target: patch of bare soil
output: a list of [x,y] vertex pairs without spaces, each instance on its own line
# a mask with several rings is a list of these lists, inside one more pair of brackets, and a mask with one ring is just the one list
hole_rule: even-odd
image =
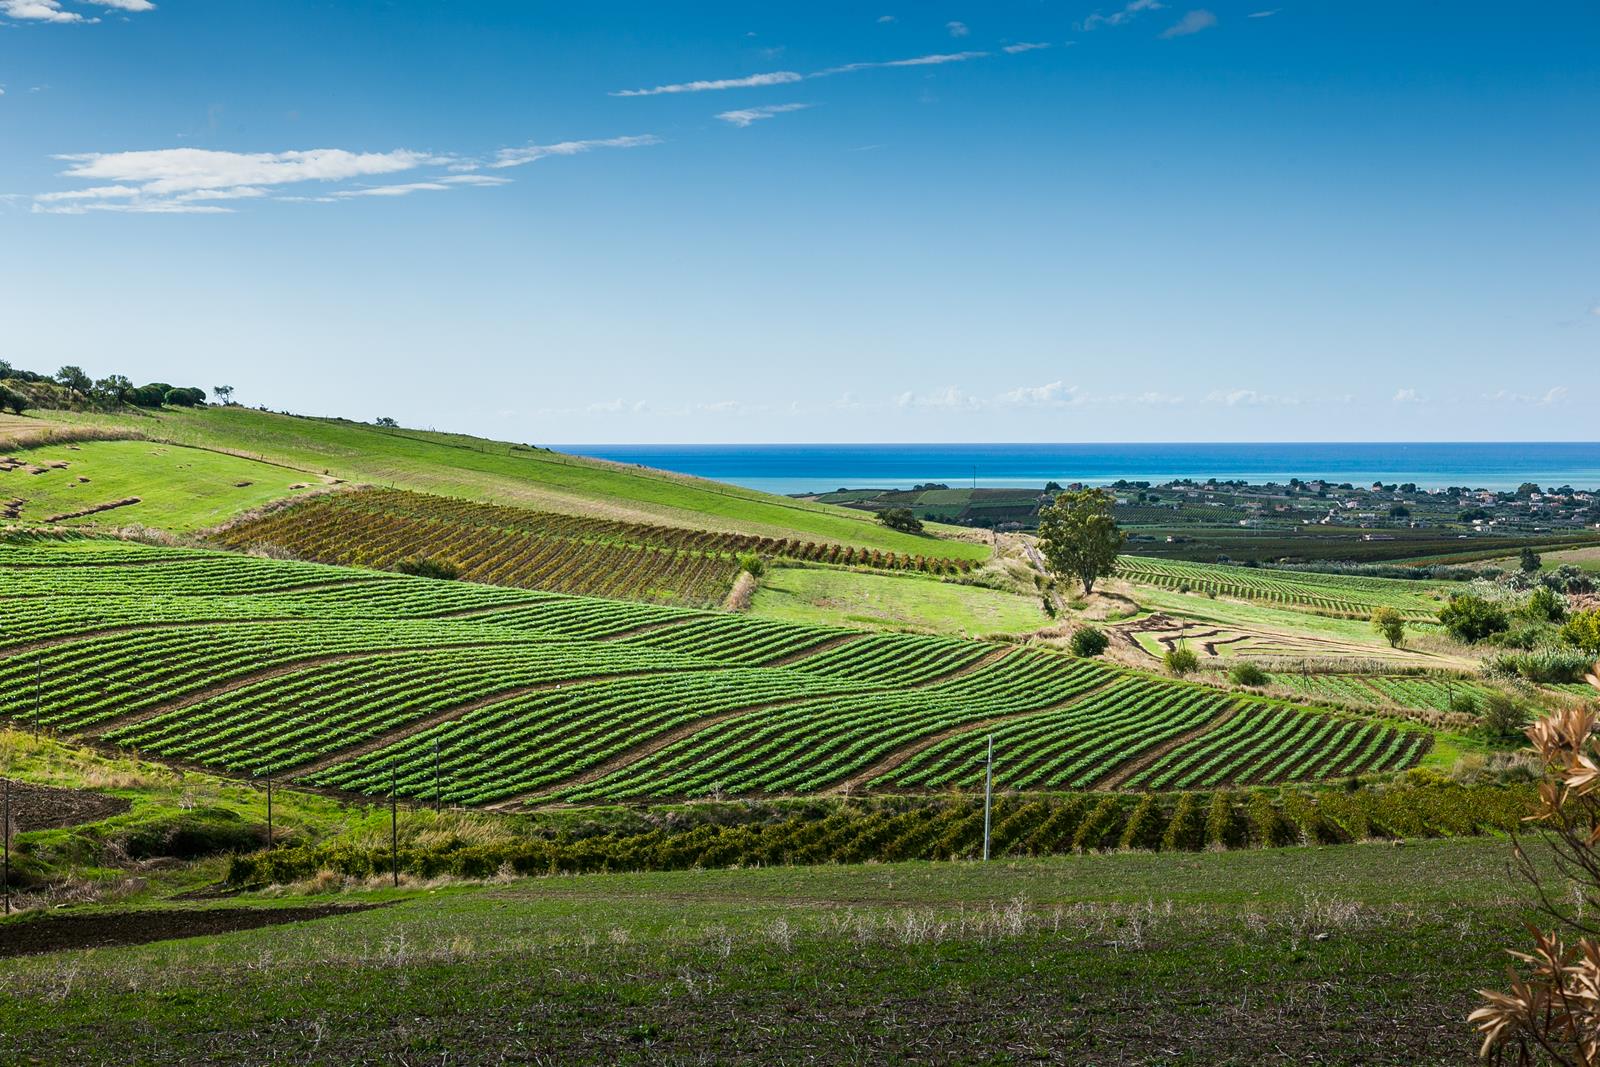
[[59,828],[95,822],[126,811],[131,806],[128,800],[92,791],[58,788],[13,781],[10,785],[10,807],[13,833]]
[[355,913],[386,905],[380,904],[332,904],[281,908],[231,908],[66,914],[54,914],[0,924],[0,958],[91,948],[115,947],[210,935],[306,921],[342,914]]

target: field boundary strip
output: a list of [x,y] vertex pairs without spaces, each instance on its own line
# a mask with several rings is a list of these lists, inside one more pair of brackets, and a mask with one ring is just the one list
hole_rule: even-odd
[[0,662],[76,642],[87,641],[124,634],[219,626],[289,624],[309,621],[304,616],[258,617],[253,616],[238,618],[161,620],[149,622],[130,623],[57,635],[14,646],[0,647]]

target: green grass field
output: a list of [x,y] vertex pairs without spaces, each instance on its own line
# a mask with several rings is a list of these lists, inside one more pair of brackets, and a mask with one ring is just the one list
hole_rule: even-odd
[[183,532],[210,527],[267,502],[300,492],[292,486],[319,485],[322,479],[276,465],[219,453],[142,441],[92,441],[31,449],[17,455],[27,466],[0,472],[0,504],[11,498],[24,501],[17,516],[25,522],[41,522],[137,497],[139,502],[105,510],[82,518],[65,520],[70,524],[142,525]]
[[153,439],[283,464],[311,476],[319,475],[463,498],[628,521],[855,544],[914,555],[935,554],[967,559],[986,559],[989,549],[978,543],[909,535],[886,529],[865,513],[772,495],[719,483],[472,437],[406,429],[388,430],[349,421],[291,417],[235,407],[122,416],[43,412],[35,422],[143,433]]
[[1448,840],[1408,844],[1162,856],[1128,853],[991,863],[925,863],[562,877],[473,886],[237,900],[221,906],[257,908],[367,902],[388,907],[282,926],[149,944],[0,960],[0,1058],[8,1062],[585,1063],[737,1062],[876,1062],[1222,1064],[1457,1064],[1471,1062],[1476,1042],[1465,1020],[1478,988],[1503,983],[1504,946],[1520,943],[1524,906],[1505,870],[1508,846],[1497,840]]
[[1031,632],[1051,623],[1038,599],[1008,592],[908,575],[883,575],[822,568],[777,567],[768,571],[750,608],[753,616],[797,623],[826,624],[834,622],[894,629],[913,629],[972,635]]

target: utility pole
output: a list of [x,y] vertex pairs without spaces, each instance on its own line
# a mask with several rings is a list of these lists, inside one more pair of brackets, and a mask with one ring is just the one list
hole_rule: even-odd
[[433,768],[435,783],[435,810],[438,815],[442,810],[440,779],[440,750],[439,743],[436,738],[432,744]]
[[397,802],[397,774],[395,765],[392,761],[390,765],[391,777],[391,860],[393,887],[398,888]]
[[267,812],[268,846],[269,851],[273,846],[274,837],[272,791],[272,768],[269,763],[266,769],[266,802]]
[[990,858],[991,823],[992,780],[993,743],[992,734],[987,737],[987,749],[985,783],[984,818],[983,861],[988,862]]

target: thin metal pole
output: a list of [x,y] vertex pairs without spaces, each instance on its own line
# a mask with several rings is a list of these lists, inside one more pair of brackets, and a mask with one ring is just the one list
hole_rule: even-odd
[[10,780],[8,776],[4,781],[4,810],[3,817],[4,827],[3,831],[4,843],[4,908],[6,916],[11,913],[11,891],[9,875],[9,842],[11,831],[10,800]]
[[392,762],[390,766],[391,774],[391,861],[393,884],[398,889],[398,856],[397,833],[397,814],[396,771],[395,766]]
[[268,844],[269,851],[273,846],[274,840],[273,814],[272,791],[272,769],[270,763],[266,770],[266,804],[267,810]]
[[434,740],[432,745],[433,767],[435,782],[435,810],[437,814],[442,810],[440,780],[439,745],[438,741]]
[[983,862],[988,862],[990,858],[992,783],[993,740],[991,734],[987,740],[987,750],[985,784]]

